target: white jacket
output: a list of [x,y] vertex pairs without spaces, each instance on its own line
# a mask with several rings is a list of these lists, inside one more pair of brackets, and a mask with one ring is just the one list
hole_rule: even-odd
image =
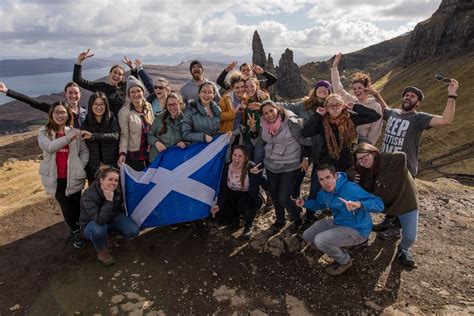
[[39,130],[38,140],[39,146],[43,152],[43,160],[40,165],[39,172],[41,180],[46,192],[54,197],[56,193],[57,183],[57,177],[56,152],[65,146],[69,144],[69,149],[67,171],[67,185],[65,195],[68,196],[82,190],[84,186],[86,177],[85,167],[89,158],[89,153],[85,141],[72,139],[73,135],[73,128],[69,127],[65,127],[65,136],[51,139],[46,133],[45,126]]

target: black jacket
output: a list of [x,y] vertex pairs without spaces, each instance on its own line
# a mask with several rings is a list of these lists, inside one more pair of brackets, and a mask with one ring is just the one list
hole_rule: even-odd
[[[117,116],[119,111],[122,107],[125,101],[126,97],[126,81],[121,82],[118,86],[114,86],[106,82],[90,81],[82,78],[82,65],[75,64],[74,67],[73,77],[73,81],[83,88],[90,91],[94,92],[98,91],[103,92],[106,96],[110,106],[110,110],[114,116]],[[132,70],[130,74],[138,79],[138,74],[136,70]]]
[[[311,137],[317,135],[321,135],[324,143],[319,154],[319,161],[314,161],[314,163],[321,164],[330,164],[335,166],[337,171],[348,171],[353,165],[353,161],[352,148],[344,147],[341,152],[337,160],[331,157],[327,147],[323,122],[323,118],[319,113],[314,113],[304,126],[302,132],[302,137]],[[350,118],[355,126],[371,123],[377,121],[381,116],[374,110],[359,104],[355,104],[352,111],[350,113]],[[334,133],[336,139],[339,139],[339,133],[336,125],[331,124],[331,127]],[[312,148],[315,150],[316,146]],[[313,152],[313,156],[316,156]]]
[[95,182],[85,190],[81,198],[80,205],[81,210],[79,220],[81,228],[83,228],[91,221],[95,221],[97,224],[102,225],[107,224],[116,212],[120,212],[125,213],[122,195],[120,191],[116,190],[112,201],[107,201],[101,190],[99,183]]
[[[254,174],[249,172],[248,174],[249,178],[249,184],[248,197],[252,199],[257,203],[261,203],[263,200],[262,194],[260,192],[260,183],[262,179],[262,172],[258,174]],[[227,185],[227,180],[229,167],[229,163],[224,166],[221,178],[220,185],[220,190],[217,202],[217,205],[222,209],[226,200],[228,194],[230,190]],[[256,165],[252,162],[249,162],[249,168],[252,168]]]
[[82,129],[92,133],[93,139],[85,140],[90,154],[87,168],[94,172],[99,168],[101,164],[116,166],[119,155],[119,143],[120,129],[118,121],[116,117],[112,116],[108,122],[104,120],[100,123],[98,123],[94,120],[89,120],[88,116],[84,123]]

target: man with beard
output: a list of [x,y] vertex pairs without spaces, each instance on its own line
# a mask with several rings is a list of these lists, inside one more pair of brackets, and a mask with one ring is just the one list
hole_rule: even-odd
[[[181,87],[180,94],[182,95],[185,106],[192,100],[199,100],[198,93],[199,86],[205,82],[210,82],[210,81],[203,76],[203,68],[202,64],[197,60],[193,60],[190,65],[190,71],[192,75],[192,79],[188,81]],[[214,97],[214,101],[219,104],[221,97],[218,91],[218,89],[215,83],[211,82],[215,87],[217,92]]]
[[[454,116],[458,85],[457,80],[452,79],[448,86],[448,100],[442,116],[416,111],[423,100],[424,96],[421,90],[413,86],[406,87],[403,92],[403,96],[401,109],[393,109],[389,108],[376,90],[372,86],[369,91],[381,105],[383,110],[383,119],[387,122],[382,145],[382,152],[390,153],[395,152],[405,152],[407,159],[407,166],[411,175],[415,178],[417,173],[418,165],[420,139],[424,130],[433,127],[448,125],[452,123]],[[400,224],[397,218],[387,216],[385,220],[380,224],[374,225],[373,230],[382,232],[378,235],[384,239],[388,240],[400,237]]]

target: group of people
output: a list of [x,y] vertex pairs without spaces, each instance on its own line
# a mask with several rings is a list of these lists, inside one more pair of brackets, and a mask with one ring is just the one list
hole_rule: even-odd
[[[75,247],[82,248],[85,238],[91,240],[98,253],[98,258],[105,266],[115,262],[110,252],[114,232],[126,238],[136,237],[140,230],[130,217],[126,216],[119,184],[119,168],[126,164],[137,171],[142,171],[159,155],[173,145],[182,148],[197,142],[210,143],[216,135],[227,134],[231,144],[222,175],[217,201],[209,213],[219,225],[239,227],[242,217],[245,223],[242,238],[251,239],[256,215],[268,200],[272,201],[276,219],[269,229],[275,234],[287,226],[296,233],[303,232],[303,238],[335,260],[326,270],[329,274],[341,274],[353,264],[347,248],[366,243],[371,230],[378,230],[381,237],[386,239],[402,237],[397,254],[403,264],[414,266],[410,248],[416,240],[419,208],[415,182],[421,133],[427,128],[449,124],[453,121],[458,84],[453,78],[448,87],[448,101],[442,117],[417,111],[424,97],[420,89],[410,86],[403,90],[401,109],[390,109],[371,83],[367,73],[355,73],[351,86],[353,94],[346,92],[340,81],[337,68],[342,55],[336,55],[331,72],[332,83],[321,79],[301,102],[281,103],[272,101],[266,89],[279,79],[254,64],[241,64],[239,71],[233,70],[238,62],[233,62],[225,68],[215,83],[205,78],[203,65],[197,60],[190,63],[191,79],[182,86],[180,92],[173,91],[165,78],[151,78],[144,69],[141,60],[132,61],[125,57],[122,61],[130,68],[130,76],[125,79],[125,68],[115,64],[110,70],[107,82],[88,81],[81,76],[81,63],[94,55],[88,50],[79,54],[73,72],[73,79],[64,89],[66,102],[42,103],[0,84],[0,92],[48,113],[48,123],[39,130],[38,142],[44,154],[39,173],[46,191],[57,199],[71,232],[70,237]],[[300,198],[300,185],[312,163],[311,186],[307,199]],[[384,212],[387,216],[383,222],[373,227],[370,212]],[[87,108],[80,107],[81,88],[92,91]],[[381,152],[375,145],[382,132],[382,120],[387,121]],[[314,214],[327,209],[331,210],[332,218],[323,218]],[[202,231],[206,231],[206,220],[199,220],[194,224]],[[285,209],[291,222],[287,225]],[[88,188],[82,193],[87,178]]]

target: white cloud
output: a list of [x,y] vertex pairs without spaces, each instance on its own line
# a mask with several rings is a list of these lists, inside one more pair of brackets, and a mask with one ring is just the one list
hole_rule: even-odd
[[[131,53],[150,54],[196,52],[221,52],[226,54],[239,55],[247,53],[251,50],[251,41],[254,30],[259,30],[266,52],[281,52],[287,47],[305,52],[312,55],[328,55],[339,51],[346,52],[385,40],[411,30],[417,21],[427,17],[435,10],[441,0],[381,0],[375,3],[367,0],[352,1],[334,0],[276,0],[272,1],[238,0],[221,1],[209,0],[168,0],[164,1],[146,0],[132,2],[127,0],[89,0],[85,1],[35,0],[24,1],[4,0],[0,2],[0,34],[2,45],[0,57],[16,55],[33,57],[75,57],[80,51],[89,47],[99,56],[108,56],[114,53]],[[285,15],[300,15],[303,26],[295,27],[285,19]],[[245,23],[239,23],[240,16],[246,16]]]

